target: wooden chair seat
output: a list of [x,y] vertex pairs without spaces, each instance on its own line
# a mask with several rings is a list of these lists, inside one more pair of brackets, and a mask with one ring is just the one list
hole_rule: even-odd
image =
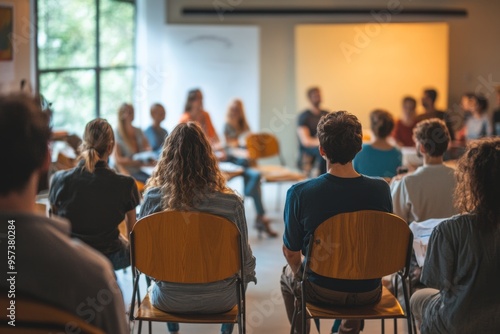
[[296,182],[301,181],[305,179],[305,175],[304,174],[292,171],[285,167],[275,165],[269,166],[259,166],[256,168],[262,175],[263,180],[266,182],[284,182],[289,181]]
[[387,288],[383,287],[381,301],[374,305],[356,307],[334,306],[329,306],[327,307],[315,305],[308,303],[307,304],[308,317],[312,318],[343,319],[373,319],[392,318],[396,317],[405,318],[405,314],[399,303],[392,293]]
[[[4,330],[2,326],[1,333],[54,333],[65,332],[67,324],[71,324],[75,328],[80,329],[79,333],[96,334],[104,334],[104,331],[88,323],[81,318],[67,311],[41,301],[29,297],[19,296],[16,292],[16,327],[11,327]],[[5,291],[1,291],[0,306],[3,310],[6,310],[10,302]],[[4,314],[2,318],[2,323],[10,320]]]
[[163,322],[188,323],[200,323],[210,324],[214,323],[217,324],[223,322],[228,323],[232,322],[237,324],[238,318],[238,306],[236,305],[228,312],[221,314],[208,315],[206,314],[191,314],[193,315],[186,314],[168,313],[156,308],[152,305],[148,293],[141,303],[139,308],[135,313],[135,319],[140,320]]

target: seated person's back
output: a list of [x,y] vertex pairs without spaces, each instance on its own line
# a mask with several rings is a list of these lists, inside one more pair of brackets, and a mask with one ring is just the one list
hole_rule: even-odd
[[118,226],[124,219],[129,233],[135,221],[135,207],[139,204],[140,198],[134,179],[128,176],[117,174],[107,166],[107,160],[114,147],[113,141],[114,135],[111,127],[104,119],[95,119],[87,124],[83,137],[84,141],[78,166],[74,169],[57,172],[52,179],[49,196],[53,213],[68,219],[72,224],[71,232],[72,236],[80,239],[109,258],[113,264],[115,270],[121,269],[130,265],[129,245],[120,235]]
[[414,130],[414,136],[416,141],[417,151],[424,157],[424,164],[412,173],[392,182],[391,189],[394,207],[394,213],[405,219],[408,223],[421,221],[433,218],[446,218],[458,213],[453,204],[453,192],[456,183],[453,168],[445,166],[443,162],[443,155],[447,149],[450,138],[447,128],[444,122],[438,119],[429,119],[418,123]]
[[357,172],[364,175],[391,178],[396,175],[397,169],[402,163],[402,154],[400,150],[390,144],[387,140],[391,133],[394,127],[394,121],[392,115],[388,112],[384,110],[374,110],[370,115],[370,119],[371,129],[375,139],[369,144],[363,144],[362,149],[356,156],[353,161],[353,166]]
[[412,297],[410,304],[418,325],[422,323],[421,333],[496,333],[500,328],[500,304],[497,299],[500,294],[500,287],[497,282],[500,275],[500,219],[497,202],[500,195],[500,178],[498,172],[500,165],[500,139],[486,139],[472,143],[458,163],[457,174],[456,205],[464,214],[455,216],[443,222],[435,228],[431,235],[422,274],[422,280],[429,288],[418,291]]
[[[293,186],[288,190],[284,213],[285,229],[283,240],[284,244],[283,249],[288,265],[284,268],[281,280],[282,291],[289,320],[291,321],[294,308],[297,290],[295,277],[301,277],[302,255],[306,254],[307,242],[311,233],[324,221],[332,216],[342,213],[363,210],[374,210],[392,213],[392,203],[388,184],[384,180],[367,177],[357,173],[352,166],[352,160],[361,149],[362,139],[361,125],[355,116],[344,111],[340,111],[323,116],[318,125],[318,135],[321,154],[327,157],[328,172],[314,179],[302,182]],[[376,303],[381,298],[381,279],[357,280],[349,280],[326,278],[311,272],[309,276],[306,299],[308,302],[320,304],[363,305]],[[340,332],[359,333],[361,320],[342,320]],[[300,331],[300,325],[296,325],[296,333]]]
[[[19,274],[7,274],[7,270],[2,270],[0,286],[4,289],[9,289],[7,278],[15,278],[15,296],[27,295],[67,311],[102,329],[107,333],[128,333],[123,300],[109,261],[101,255],[80,241],[70,239],[70,225],[66,220],[48,218],[35,214],[35,202],[38,180],[49,165],[48,143],[50,132],[47,119],[39,109],[39,105],[26,96],[0,97],[0,141],[1,151],[11,158],[0,165],[0,197],[1,237],[0,244],[4,254],[8,254],[8,235],[15,231],[15,245],[10,250],[15,252],[15,261],[10,270]],[[6,255],[0,262],[3,268],[8,268]],[[16,308],[21,306],[16,302]]]

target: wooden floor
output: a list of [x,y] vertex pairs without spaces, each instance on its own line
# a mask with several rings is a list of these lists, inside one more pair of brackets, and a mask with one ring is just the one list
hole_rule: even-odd
[[[246,214],[249,230],[249,241],[257,261],[256,271],[258,283],[249,285],[247,291],[247,334],[285,334],[291,332],[281,295],[279,280],[285,261],[282,253],[283,209],[286,191],[291,184],[281,186],[279,210],[276,210],[278,185],[264,184],[263,189],[264,204],[267,210],[267,215],[273,219],[272,228],[280,233],[280,237],[274,239],[264,238],[259,241],[256,231],[252,228],[255,217],[255,212],[252,200],[246,198],[245,203]],[[220,325],[202,325],[180,324],[180,334],[215,334],[220,333]],[[125,274],[121,271],[117,272],[118,280],[124,294],[125,306],[129,305],[131,300],[132,284],[131,272],[129,268]],[[379,320],[373,320],[365,322],[365,329],[362,333],[368,334],[381,333]],[[162,323],[153,323],[153,333],[168,333],[166,325]],[[230,181],[229,185],[238,192],[242,193],[242,185],[241,178],[237,178]],[[321,333],[329,334],[333,321],[321,320]],[[398,320],[399,333],[407,333],[404,320]],[[386,333],[393,333],[392,320],[386,320]],[[147,324],[143,324],[143,333],[147,333]],[[141,292],[145,292],[145,282],[142,282]],[[312,329],[311,334],[317,333],[316,329]],[[238,333],[236,325],[233,333]],[[136,327],[134,332],[138,332]]]

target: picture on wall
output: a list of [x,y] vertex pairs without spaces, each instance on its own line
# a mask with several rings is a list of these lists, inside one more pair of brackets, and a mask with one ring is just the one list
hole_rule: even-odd
[[13,61],[13,48],[11,40],[11,37],[13,33],[13,6],[8,6],[0,5],[0,61]]

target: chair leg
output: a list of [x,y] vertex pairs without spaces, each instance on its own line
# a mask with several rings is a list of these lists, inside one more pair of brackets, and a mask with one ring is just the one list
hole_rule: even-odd
[[381,332],[384,334],[385,332],[385,320],[383,319],[381,319]]
[[149,334],[152,334],[152,322],[150,321],[148,321],[148,326]]
[[141,334],[142,328],[142,320],[139,320],[138,334]]
[[394,334],[397,334],[398,332],[398,327],[397,329],[398,325],[397,322],[397,318],[394,318]]

